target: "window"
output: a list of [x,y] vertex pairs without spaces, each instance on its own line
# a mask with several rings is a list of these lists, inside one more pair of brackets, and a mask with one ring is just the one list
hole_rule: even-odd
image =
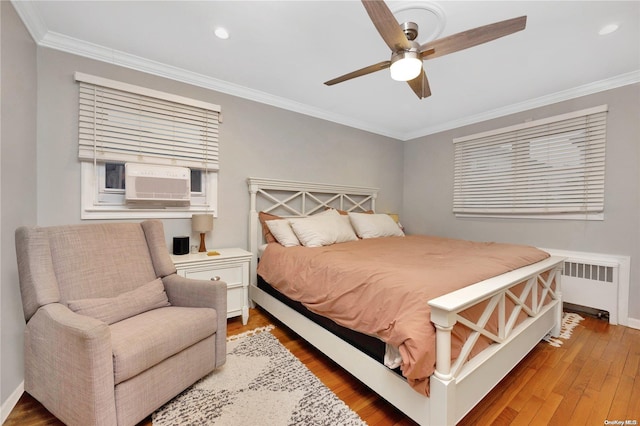
[[[84,74],[76,73],[76,79],[79,83],[79,158],[81,162],[82,190],[82,219],[190,217],[193,212],[212,212],[216,215],[217,193],[219,106],[195,100]],[[191,201],[188,207],[175,207],[152,205],[127,205],[124,194],[126,186],[124,169],[127,162],[186,167],[191,170]]]
[[454,139],[454,190],[453,211],[458,216],[525,217],[547,218],[592,219],[599,220],[603,219],[604,199],[606,121],[607,105],[465,137]]

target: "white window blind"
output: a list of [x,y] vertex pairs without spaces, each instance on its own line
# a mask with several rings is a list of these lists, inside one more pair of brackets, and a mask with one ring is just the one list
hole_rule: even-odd
[[604,212],[604,200],[606,120],[607,105],[460,138],[454,139],[454,189],[453,212],[463,215],[508,215],[583,214]]
[[89,75],[76,73],[75,77],[80,86],[79,103],[79,159],[86,161],[106,161],[162,164],[209,170],[218,170],[218,131],[220,106]]

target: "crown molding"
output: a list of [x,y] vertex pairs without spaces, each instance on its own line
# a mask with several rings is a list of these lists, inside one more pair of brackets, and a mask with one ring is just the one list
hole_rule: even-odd
[[631,72],[610,78],[597,81],[540,97],[488,111],[483,113],[465,117],[434,126],[426,127],[417,131],[403,135],[401,140],[406,141],[477,123],[537,108],[572,99],[597,93],[640,82],[640,70],[636,70]]
[[208,89],[283,109],[377,134],[399,140],[399,135],[392,132],[382,127],[375,126],[370,123],[357,120],[264,92],[252,89],[155,61],[74,38],[61,34],[49,31],[40,39],[39,46],[45,47],[116,65]]
[[45,23],[33,2],[27,1],[11,0],[11,2],[18,15],[26,26],[28,31],[36,43],[40,45],[40,42],[48,31],[47,27]]
[[355,119],[263,92],[155,61],[49,31],[33,3],[28,1],[10,0],[33,38],[38,45],[159,76],[287,110],[369,132],[401,141],[406,141],[532,109],[640,82],[640,69],[628,73],[514,104],[440,124],[423,128],[413,132],[401,133],[360,120]]

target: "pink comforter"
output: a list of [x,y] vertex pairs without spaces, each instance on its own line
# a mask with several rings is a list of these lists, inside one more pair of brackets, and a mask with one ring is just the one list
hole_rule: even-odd
[[426,236],[408,236],[368,239],[315,248],[297,247],[284,247],[276,243],[269,244],[258,264],[258,274],[278,290],[290,298],[301,302],[312,311],[330,318],[339,324],[363,333],[377,336],[384,341],[399,348],[402,359],[401,371],[416,391],[428,395],[428,377],[435,371],[435,328],[430,321],[430,310],[427,301],[455,290],[488,278],[543,260],[548,254],[533,247],[507,244],[474,242]]

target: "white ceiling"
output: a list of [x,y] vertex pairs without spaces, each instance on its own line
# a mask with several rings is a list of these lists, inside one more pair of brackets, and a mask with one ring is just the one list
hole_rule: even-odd
[[[168,77],[399,139],[406,140],[478,121],[640,81],[640,1],[481,1],[461,2],[389,1],[388,5],[399,17],[415,16],[423,27],[417,41],[423,43],[434,36],[443,22],[439,37],[522,15],[528,15],[526,30],[476,47],[424,62],[433,95],[420,101],[406,83],[392,81],[387,70],[328,87],[323,82],[359,68],[389,59],[390,53],[359,1],[11,1],[38,44]],[[619,31],[603,36],[598,35],[599,28],[613,22],[620,24]],[[218,25],[229,29],[230,39],[220,41],[212,32]],[[429,8],[442,12],[445,20],[439,21]]]

